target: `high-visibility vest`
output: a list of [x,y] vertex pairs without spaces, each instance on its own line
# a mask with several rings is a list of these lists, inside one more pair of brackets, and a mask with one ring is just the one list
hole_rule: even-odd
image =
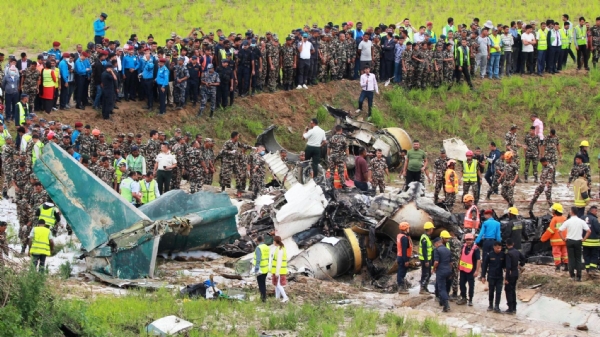
[[[566,219],[566,217],[562,216],[554,216],[549,226],[544,233],[540,239],[540,241],[545,242],[550,240],[551,246],[564,246],[567,244],[561,238],[558,232],[560,228]],[[566,238],[568,231],[564,231],[563,234]],[[556,222],[553,221],[556,219]],[[557,259],[560,260],[560,257]]]
[[131,190],[131,186],[134,181],[131,177],[126,177],[128,178],[123,179],[120,184],[120,195],[124,198],[129,202],[133,201],[132,191]]
[[0,148],[5,145],[7,137],[8,139],[10,135],[7,129],[6,129],[4,130],[3,130],[0,136]]
[[397,256],[402,256],[402,252],[403,246],[402,248],[401,241],[402,237],[407,237],[408,239],[409,245],[407,248],[407,256],[405,257],[410,258],[412,255],[413,247],[411,238],[406,235],[402,233],[401,233],[397,235]]
[[477,245],[473,245],[470,251],[467,255],[465,252],[467,247],[466,243],[463,247],[460,259],[459,266],[459,270],[464,272],[469,273],[473,270],[473,257],[474,251],[478,248]]
[[456,32],[456,28],[454,26],[446,25],[443,30],[443,33],[447,36],[450,31],[455,32]]
[[267,274],[269,271],[269,259],[270,251],[269,247],[265,244],[263,243],[258,246],[259,249],[261,253],[261,260],[257,262],[256,256],[256,252],[255,251],[252,263],[252,264],[256,266],[257,265],[259,266],[259,270],[261,274]]
[[275,275],[277,271],[277,262],[279,251],[282,250],[283,252],[282,260],[279,272],[279,275],[287,275],[287,252],[285,247],[277,247],[275,250],[273,259],[272,260],[271,274]]
[[19,119],[19,126],[24,125],[22,124],[26,122],[26,115],[24,107],[22,102],[19,102],[16,104],[19,110],[18,112],[19,114],[18,121]]
[[[427,255],[429,259],[429,260],[433,260],[432,251],[433,249],[432,244],[430,238],[427,234],[422,234],[422,235],[419,242],[421,243],[424,239],[427,243]],[[420,260],[424,260],[424,257],[422,249],[422,245],[420,243],[419,248],[419,258]]]
[[478,161],[474,159],[472,159],[471,165],[466,161],[464,162],[463,167],[463,181],[466,182],[477,182],[477,177]]
[[575,36],[577,45],[586,45],[587,43],[587,27],[585,26],[576,26],[575,29]]
[[492,46],[490,46],[490,52],[491,54],[495,53],[499,53],[501,52],[501,48],[500,49],[501,44],[501,35],[499,35],[499,34],[494,37],[494,35],[493,34],[488,37],[492,40],[493,44],[493,46],[496,47],[500,48],[496,51],[495,47],[493,50],[495,51],[492,51]]
[[43,204],[39,206],[40,216],[39,214],[38,220],[44,220],[46,225],[50,227],[54,226],[56,222],[54,215],[56,209],[53,207],[46,209],[45,209]]
[[571,34],[569,30],[561,29],[560,32],[561,40],[562,44],[561,49],[569,49],[570,44],[571,40]]
[[57,81],[55,82],[54,83],[55,88],[59,88],[60,78],[60,70],[57,66],[54,70],[56,75]]
[[156,199],[155,189],[156,183],[154,179],[150,182],[149,187],[146,187],[146,183],[145,179],[144,181],[140,183],[140,188],[142,196],[141,200],[142,204],[146,204]]
[[573,184],[575,198],[574,203],[574,205],[577,207],[585,207],[590,198],[589,197],[585,199],[582,198],[581,193],[581,188],[579,188],[577,184]]
[[33,228],[33,236],[32,243],[30,249],[30,254],[35,255],[44,255],[49,256],[51,255],[49,238],[50,234],[50,229],[42,226],[37,227]]
[[52,78],[52,74],[51,76],[52,70],[50,69],[44,69],[42,72],[42,83],[43,87],[55,87],[55,83]]
[[547,50],[547,30],[545,31],[541,29],[539,29],[537,35],[537,43],[538,51],[542,51]]
[[[480,224],[480,215],[478,209],[475,205],[474,205],[469,208],[465,214],[464,222],[463,223],[464,228],[473,228],[478,229]],[[473,209],[475,210],[477,215],[475,219],[471,219],[471,214]]]
[[120,171],[119,166],[119,164],[124,160],[122,156],[119,160],[115,159],[113,162],[113,167],[115,170],[116,182],[119,183],[121,182],[122,174],[124,174]]
[[[40,156],[41,154],[42,149],[44,146],[43,142],[39,141],[38,142],[34,144],[34,146],[39,148]],[[32,152],[32,165],[36,163],[37,157],[35,149]]]
[[[448,193],[457,193],[458,191],[458,180],[456,176],[455,171],[451,169],[447,169],[445,173],[445,192]],[[450,180],[450,176],[454,175],[454,183]]]

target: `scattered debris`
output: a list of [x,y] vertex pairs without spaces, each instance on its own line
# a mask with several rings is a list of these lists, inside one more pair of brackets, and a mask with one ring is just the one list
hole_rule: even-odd
[[575,328],[578,330],[583,331],[588,331],[588,328],[586,324],[581,324],[583,325],[579,325]]
[[193,324],[176,316],[172,315],[161,318],[149,324],[146,328],[146,332],[151,335],[164,337],[171,336],[175,334],[183,333],[193,327]]

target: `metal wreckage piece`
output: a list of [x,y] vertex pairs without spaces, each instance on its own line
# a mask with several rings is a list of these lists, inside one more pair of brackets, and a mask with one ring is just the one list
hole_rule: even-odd
[[122,197],[74,159],[69,154],[53,143],[50,143],[43,148],[42,153],[32,169],[73,230],[85,250],[84,256],[90,271],[102,273],[114,278],[133,279],[153,277],[157,254],[175,252],[184,250],[213,248],[227,242],[231,242],[239,237],[236,227],[235,217],[237,209],[226,194],[200,192],[190,195],[180,190],[168,192],[150,203],[138,209],[126,201]]

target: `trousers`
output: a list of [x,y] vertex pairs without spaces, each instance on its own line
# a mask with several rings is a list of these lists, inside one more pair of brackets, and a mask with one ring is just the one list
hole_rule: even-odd
[[476,57],[476,61],[480,69],[480,75],[482,78],[486,76],[487,64],[488,61],[487,54],[483,55],[484,54],[478,54]]
[[581,69],[583,65],[586,70],[589,69],[588,63],[589,59],[589,50],[587,49],[587,45],[578,45],[577,54],[577,69]]
[[[33,254],[32,257],[32,261],[34,268],[40,272],[45,272],[45,269],[46,255],[41,255]],[[38,269],[38,265],[39,263],[39,267]]]
[[450,280],[451,272],[449,271],[445,273],[440,273],[438,272],[436,276],[436,288],[440,299],[442,304],[446,305],[448,302],[449,297],[448,292],[448,283]]
[[321,149],[320,147],[312,146],[307,146],[305,150],[305,156],[306,160],[312,160],[311,165],[312,163],[313,177],[315,178],[317,177],[319,172],[318,168],[321,158]]
[[460,294],[461,298],[467,298],[467,283],[469,287],[468,292],[468,299],[471,300],[473,299],[475,287],[475,281],[474,272],[466,273],[468,272],[460,271],[460,278],[459,282],[460,290]]
[[398,256],[397,259],[397,263],[398,267],[397,272],[397,283],[399,287],[405,285],[404,280],[408,270],[405,266],[404,264],[405,262],[403,257]]
[[495,306],[493,307],[498,307],[500,303],[503,285],[503,281],[505,281],[501,278],[488,278],[487,280],[489,284],[488,285],[488,289],[489,289],[488,293],[489,305],[490,307]]
[[172,171],[160,170],[157,171],[156,179],[158,186],[159,191],[161,195],[169,191],[171,185]]
[[537,73],[541,75],[544,71],[545,70],[546,62],[547,51],[545,50],[538,50],[537,69]]
[[299,59],[297,68],[298,70],[298,85],[304,85],[308,84],[309,75],[310,71],[311,61],[310,59]]
[[406,173],[406,177],[404,191],[408,190],[409,185],[410,183],[415,181],[420,182],[421,178],[421,171],[411,171],[407,169]]
[[363,103],[366,98],[368,102],[368,115],[370,118],[372,111],[373,99],[374,93],[375,92],[371,91],[362,90],[360,96],[359,95],[358,107],[361,111],[362,109]]
[[266,300],[267,295],[266,290],[266,282],[267,274],[261,274],[257,276],[257,281],[261,298],[261,299],[264,303]]
[[567,248],[569,273],[571,277],[577,276],[577,278],[581,278],[582,270],[582,240],[573,240],[567,239],[566,246]]
[[505,294],[507,302],[508,308],[510,310],[516,310],[517,301],[516,294],[516,288],[518,277],[509,277],[506,279],[509,283],[505,285]]
[[431,276],[432,266],[432,262],[428,260],[429,264],[430,265],[426,267],[424,263],[428,261],[421,261],[421,276],[420,283],[422,287],[426,287],[429,283]]
[[583,256],[586,270],[592,269],[596,269],[598,266],[598,260],[600,247],[596,246],[583,246]]
[[568,258],[567,249],[566,245],[558,245],[556,246],[552,246],[552,253],[554,261],[555,266],[559,266],[562,263],[568,264],[569,260]]

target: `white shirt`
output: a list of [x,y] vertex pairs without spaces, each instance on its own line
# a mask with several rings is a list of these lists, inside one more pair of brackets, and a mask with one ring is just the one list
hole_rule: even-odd
[[363,39],[363,41],[361,41],[357,49],[361,51],[360,56],[360,61],[372,61],[372,51],[371,53],[372,47],[372,42],[368,40],[366,43]]
[[307,140],[307,146],[317,147],[321,147],[322,142],[326,140],[326,138],[325,131],[322,129],[317,125],[303,134],[303,138]]
[[566,238],[568,240],[572,240],[581,241],[583,238],[583,231],[591,230],[585,220],[583,220],[576,216],[572,216],[560,226],[559,232],[563,232],[568,229],[568,232]]
[[533,126],[537,128],[537,136],[538,136],[540,140],[544,140],[543,130],[544,128],[543,122],[538,118],[536,118],[533,122]]
[[[535,40],[535,36],[531,33],[523,33],[521,36],[521,40],[524,41],[532,42]],[[532,52],[534,51],[534,47],[532,44],[526,45],[523,42],[522,48],[522,52]]]
[[369,74],[363,73],[360,78],[360,82],[362,90],[367,91],[374,91],[378,93],[378,87],[375,74],[370,73]]
[[[562,43],[560,34],[560,30],[550,30],[551,38],[554,37],[554,41],[552,43],[551,41],[551,46],[553,46],[557,47],[562,46]],[[552,39],[550,40],[552,41]]]
[[[177,163],[176,158],[176,157],[169,152],[165,153],[162,152],[157,155],[156,160],[155,160],[158,165],[158,170],[165,170],[164,167],[166,166],[168,167],[173,165]],[[172,169],[167,169],[168,172]]]
[[299,42],[299,51],[301,45],[302,49],[299,56],[302,60],[303,59],[307,60],[311,58],[311,51],[313,48],[312,43],[309,41],[303,41]]
[[415,34],[414,33],[413,39],[414,37],[414,43],[416,43],[423,42],[425,39],[425,34],[421,34],[420,32]]

